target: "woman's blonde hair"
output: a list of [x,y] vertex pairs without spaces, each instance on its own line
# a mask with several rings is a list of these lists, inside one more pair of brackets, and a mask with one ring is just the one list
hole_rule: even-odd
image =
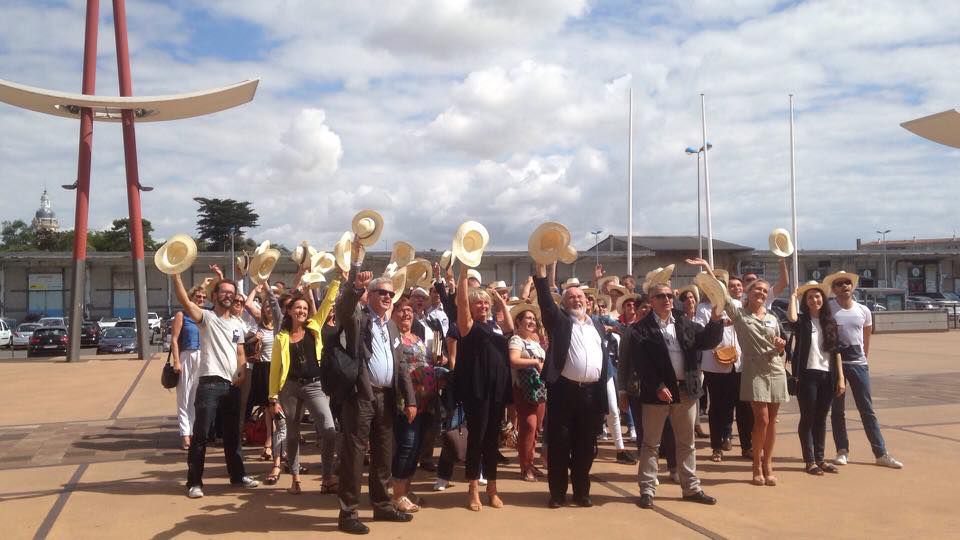
[[471,305],[479,300],[485,300],[489,303],[492,303],[492,299],[487,291],[483,289],[478,287],[473,287],[468,292],[468,301]]
[[203,286],[199,285],[195,285],[189,290],[188,297],[192,298],[192,297],[196,295],[197,292],[205,292],[205,290]]

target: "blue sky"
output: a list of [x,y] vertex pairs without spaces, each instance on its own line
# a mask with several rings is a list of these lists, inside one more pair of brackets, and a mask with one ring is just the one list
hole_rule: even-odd
[[[622,234],[626,229],[627,90],[635,91],[635,234],[696,234],[696,165],[683,149],[701,144],[699,93],[706,92],[715,237],[762,248],[771,229],[789,225],[787,94],[796,94],[798,206],[802,249],[853,248],[856,238],[873,239],[877,229],[893,229],[888,238],[951,236],[960,223],[955,216],[957,151],[922,140],[899,127],[899,122],[956,107],[959,7],[939,2],[872,1],[869,10],[838,1],[777,2],[772,0],[609,2],[578,0],[341,2],[224,0],[201,2],[128,1],[135,94],[147,95],[200,90],[260,77],[259,93],[251,104],[204,118],[137,126],[141,178],[158,189],[143,196],[144,216],[155,224],[158,237],[195,230],[196,195],[252,200],[263,224],[251,236],[289,245],[308,239],[322,248],[333,244],[355,211],[369,206],[385,214],[388,240],[408,240],[420,249],[445,248],[460,221],[476,218],[490,228],[493,249],[520,249],[535,226],[548,218],[568,224],[579,247],[592,245],[591,229]],[[72,224],[73,195],[57,187],[76,178],[77,123],[0,106],[0,182],[11,188],[0,202],[0,219],[29,218],[46,184],[62,224]],[[75,93],[80,87],[84,1],[32,2],[6,1],[0,21],[0,79]],[[121,138],[117,125],[96,125],[90,226],[101,228],[126,215]],[[98,93],[117,95],[116,68],[109,2],[101,2]]]

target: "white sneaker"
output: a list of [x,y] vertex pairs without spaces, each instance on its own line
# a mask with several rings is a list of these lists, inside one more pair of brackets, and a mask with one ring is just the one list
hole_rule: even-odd
[[628,434],[628,440],[633,441],[637,440],[637,433],[635,429],[636,428],[630,428]]
[[435,483],[433,487],[433,491],[442,491],[446,490],[449,485],[449,480],[440,479],[438,478]]
[[204,494],[201,487],[198,484],[197,486],[193,486],[188,489],[187,493],[187,497],[192,499],[203,498]]
[[834,460],[834,464],[839,466],[843,466],[848,464],[848,451],[843,450],[838,452]]
[[903,469],[903,464],[888,454],[886,454],[876,459],[876,465],[881,466],[897,469]]
[[488,485],[488,482],[486,478],[485,478],[481,475],[478,480],[478,482],[480,486],[484,486]]

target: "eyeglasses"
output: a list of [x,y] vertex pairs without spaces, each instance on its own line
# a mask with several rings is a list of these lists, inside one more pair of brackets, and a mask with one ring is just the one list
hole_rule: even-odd
[[218,291],[217,293],[218,295],[227,296],[235,296],[236,294],[235,292],[229,291]]
[[378,289],[373,291],[371,291],[375,294],[382,296],[392,296],[394,295],[394,291],[387,290],[383,289]]
[[651,296],[653,298],[659,300],[663,300],[672,299],[672,295],[667,293],[659,293]]

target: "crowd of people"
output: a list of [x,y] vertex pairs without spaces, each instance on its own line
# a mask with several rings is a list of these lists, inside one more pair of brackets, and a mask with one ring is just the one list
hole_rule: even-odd
[[[302,494],[301,424],[307,412],[320,444],[321,491],[339,497],[338,529],[355,535],[370,532],[358,515],[364,468],[374,520],[409,522],[424,502],[409,485],[418,466],[436,473],[434,491],[448,489],[457,461],[463,461],[468,490],[465,506],[473,511],[504,506],[498,484],[503,445],[515,446],[522,480],[534,483],[547,477],[546,506],[592,506],[590,475],[601,437],[613,438],[618,463],[637,465],[641,508],[653,508],[661,457],[686,501],[711,505],[718,500],[703,491],[697,471],[696,438],[709,438],[711,462],[722,462],[732,450],[735,420],[741,457],[752,460],[751,484],[777,486],[774,462],[778,407],[795,395],[800,411],[798,434],[807,474],[836,474],[850,457],[843,402],[850,388],[878,466],[903,467],[887,452],[872,403],[867,359],[872,325],[871,312],[853,298],[858,276],[843,271],[791,288],[787,312],[779,318],[770,305],[788,287],[785,263],[774,286],[752,274],[736,276],[695,258],[685,262],[703,268],[694,284],[675,289],[671,283],[673,265],[648,272],[642,281],[632,276],[608,276],[598,264],[590,284],[571,279],[557,286],[555,264],[537,260],[530,278],[513,288],[500,281],[481,286],[481,275],[461,261],[458,273],[449,256],[425,269],[396,271],[413,262],[396,260],[380,278],[364,267],[364,243],[355,237],[329,284],[306,278],[310,265],[302,266],[292,285],[257,278],[250,294],[212,265],[219,278],[187,290],[178,273],[171,272],[177,298],[184,309],[174,317],[171,357],[180,378],[176,393],[179,428],[188,463],[187,496],[203,497],[204,455],[213,437],[221,439],[231,484],[250,489],[261,484],[245,471],[241,437],[244,425],[256,411],[267,429],[260,458],[274,465],[262,482],[275,485],[288,470],[291,494]],[[830,413],[837,454],[831,462],[825,458],[826,418]],[[625,447],[634,439],[639,457]],[[699,421],[706,413],[708,434]]]

